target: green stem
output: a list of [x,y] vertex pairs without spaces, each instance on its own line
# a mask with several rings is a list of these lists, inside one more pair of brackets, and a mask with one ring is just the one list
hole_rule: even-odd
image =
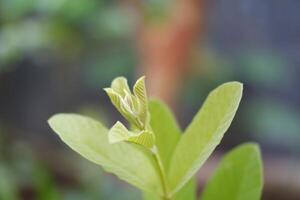
[[158,166],[160,178],[162,183],[164,196],[163,195],[163,200],[172,200],[170,196],[169,198],[169,191],[168,187],[166,174],[165,171],[164,166],[161,159],[156,146],[155,146],[153,150],[152,151],[153,155]]

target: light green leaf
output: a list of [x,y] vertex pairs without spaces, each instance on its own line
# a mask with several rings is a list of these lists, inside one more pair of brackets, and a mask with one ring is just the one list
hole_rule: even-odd
[[220,142],[224,134],[230,126],[236,112],[242,96],[242,84],[238,82],[229,82],[220,86],[211,92],[201,109],[196,115],[179,142],[176,148],[171,161],[170,170],[168,176],[171,187],[171,194],[175,193],[187,183],[191,179],[211,154],[215,148]]
[[139,188],[148,192],[158,195],[162,195],[162,188],[160,179],[153,158],[149,153],[136,145],[123,142],[115,144],[110,144],[108,141],[108,130],[100,123],[90,118],[74,114],[59,114],[49,118],[49,123],[51,127],[60,137],[60,138],[74,150],[87,159],[102,166],[107,171],[115,174],[121,179],[126,181]]
[[180,127],[179,127],[177,122],[172,113],[166,105],[161,102],[157,100],[152,100],[149,104],[149,109],[151,116],[150,124],[155,135],[156,139],[156,145],[158,149],[159,154],[166,169],[167,170],[168,169],[172,154],[181,136],[181,132]]
[[130,91],[130,89],[128,85],[127,79],[124,77],[118,77],[114,79],[111,84],[111,87],[114,91],[122,96],[125,96],[127,92],[128,93],[132,93]]
[[[133,104],[133,98],[130,98],[130,102],[128,102],[128,98],[122,97],[121,95],[114,90],[110,88],[104,88],[105,93],[106,92],[115,108],[121,113],[121,115],[131,123],[133,124],[138,123],[137,120],[137,116],[134,115],[132,111],[132,106],[129,105],[129,103]],[[126,97],[128,97],[127,95]]]
[[143,146],[150,149],[154,146],[155,140],[154,135],[152,132],[146,131],[139,131],[137,132],[133,131],[129,131],[122,123],[118,121],[113,127],[109,130],[108,137],[110,143],[113,144],[126,141],[135,143]]
[[134,95],[139,99],[140,115],[142,121],[146,123],[148,119],[147,120],[148,114],[148,101],[146,89],[145,82],[145,76],[139,78],[136,82],[133,88]]
[[259,148],[256,144],[245,144],[239,146],[231,151],[227,154],[225,156],[220,163],[211,179],[208,183],[204,191],[201,199],[204,200],[260,200],[263,185],[262,170],[262,166],[260,153]]
[[139,135],[129,131],[122,123],[118,121],[109,131],[108,134],[109,143],[113,144],[116,143],[124,141],[127,141],[130,137],[134,137]]
[[[196,178],[194,178],[188,182],[180,191],[176,193],[172,199],[173,200],[196,200],[196,192],[197,187],[196,182]],[[143,199],[146,200],[161,200],[161,198],[160,198],[148,193],[144,193],[143,195]]]
[[151,151],[154,146],[155,140],[154,135],[153,133],[146,130],[147,131],[142,131],[139,136],[135,137],[131,137],[127,140],[130,142],[132,142],[143,146],[149,149],[149,151],[150,149]]
[[134,95],[131,92],[127,83],[127,79],[123,77],[119,77],[114,79],[111,85],[111,88],[104,88],[105,93],[106,92],[115,108],[120,112],[125,119],[133,125],[140,130],[144,130],[149,128],[148,103],[145,85],[145,76],[138,79],[133,88]]
[[103,90],[106,92],[110,99],[113,105],[119,110],[121,106],[121,102],[122,96],[112,89],[110,88],[104,88]]
[[113,105],[117,108],[119,112],[121,112],[124,117],[126,118],[128,114],[121,109],[122,103],[122,99],[125,98],[126,95],[131,93],[127,81],[127,79],[123,77],[117,77],[112,81],[111,86],[110,88],[104,88],[104,90],[108,95]]
[[[166,105],[161,102],[157,100],[152,100],[149,104],[149,108],[151,115],[151,119],[150,123],[153,130],[155,134],[156,140],[156,144],[158,148],[158,151],[162,160],[166,170],[168,169],[172,154],[181,136],[181,131],[172,113]],[[196,190],[196,180],[192,179],[189,183],[184,186],[174,197],[173,200],[195,200]],[[159,200],[161,199],[150,194],[144,194],[144,200]]]
[[181,187],[181,190],[175,194],[174,199],[175,200],[195,200],[196,198],[197,190],[196,192],[197,188],[197,186],[196,182],[197,184],[196,178],[192,178],[182,189]]

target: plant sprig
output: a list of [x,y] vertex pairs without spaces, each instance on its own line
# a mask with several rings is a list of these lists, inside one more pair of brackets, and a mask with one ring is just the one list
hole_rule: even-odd
[[[159,101],[148,101],[144,77],[139,78],[131,91],[124,77],[119,77],[113,80],[111,87],[104,89],[115,107],[128,122],[130,129],[118,121],[109,130],[99,122],[87,117],[75,114],[57,114],[49,119],[50,126],[71,148],[89,160],[102,166],[105,170],[114,174],[145,192],[144,200],[195,200],[196,183],[194,177],[197,172],[212,153],[221,140],[231,123],[238,108],[242,95],[243,85],[238,82],[231,82],[223,84],[211,92],[203,105],[183,134],[169,109]],[[204,200],[219,200],[221,196],[223,200],[258,200],[261,194],[262,186],[262,178],[261,161],[258,147],[254,144],[246,144],[235,149],[225,157],[204,192],[202,198]]]

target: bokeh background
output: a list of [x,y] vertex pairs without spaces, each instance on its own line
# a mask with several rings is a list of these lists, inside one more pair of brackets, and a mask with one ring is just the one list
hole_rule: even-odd
[[119,117],[101,88],[108,86],[113,78],[121,75],[127,77],[131,85],[136,78],[143,74],[147,75],[147,86],[150,94],[167,102],[175,113],[182,128],[186,127],[203,102],[209,91],[224,82],[235,80],[243,82],[245,87],[243,101],[231,128],[214,155],[199,173],[199,192],[222,154],[239,143],[250,141],[258,142],[262,150],[265,167],[265,177],[264,200],[300,200],[300,70],[300,1],[296,0],[275,1],[270,0],[122,0],[0,0],[0,200],[36,199],[41,200],[74,200],[81,199],[94,200],[141,199],[140,193],[130,186],[103,172],[100,167],[94,165],[83,159],[63,144],[47,125],[47,119],[56,112],[74,112],[92,116],[110,126]]

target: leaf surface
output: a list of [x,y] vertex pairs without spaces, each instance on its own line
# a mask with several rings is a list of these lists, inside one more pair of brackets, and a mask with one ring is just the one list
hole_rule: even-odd
[[238,82],[231,82],[221,85],[210,93],[204,104],[184,133],[176,148],[172,158],[168,177],[171,187],[171,193],[175,193],[183,187],[195,174],[211,154],[216,147],[220,142],[224,134],[230,126],[238,107],[242,96],[242,84]]
[[[151,126],[155,134],[156,138],[156,142],[158,149],[159,153],[161,157],[166,170],[169,168],[169,164],[174,150],[181,136],[181,131],[175,118],[169,108],[163,103],[157,100],[150,100],[149,107],[151,115]],[[195,200],[196,190],[196,180],[192,179],[189,183],[184,186],[174,197],[173,200]],[[144,200],[159,200],[161,199],[150,194],[144,194]]]
[[166,170],[168,170],[172,154],[181,136],[181,130],[173,114],[168,107],[163,103],[157,100],[151,100],[149,104],[149,108],[151,116],[151,118],[150,123],[156,138],[156,144],[158,148],[159,153],[161,157]]
[[[194,178],[190,180],[180,191],[176,193],[172,199],[173,200],[196,200],[196,192],[197,187],[196,182],[196,178]],[[146,200],[161,200],[161,198],[148,193],[144,193],[143,195],[143,199]]]
[[52,129],[59,135],[61,139],[75,151],[87,159],[102,166],[107,171],[116,175],[121,179],[126,181],[142,190],[158,195],[162,195],[162,188],[159,176],[158,177],[157,169],[152,156],[146,151],[134,144],[129,144],[125,142],[121,142],[116,144],[110,144],[108,140],[108,130],[101,123],[90,118],[75,114],[58,114],[49,119],[49,123]]
[[201,200],[205,200],[259,200],[261,196],[262,186],[263,186],[262,173],[262,166],[260,152],[258,146],[255,144],[245,144],[239,146],[228,153],[224,157],[215,171],[214,174],[204,190]]

